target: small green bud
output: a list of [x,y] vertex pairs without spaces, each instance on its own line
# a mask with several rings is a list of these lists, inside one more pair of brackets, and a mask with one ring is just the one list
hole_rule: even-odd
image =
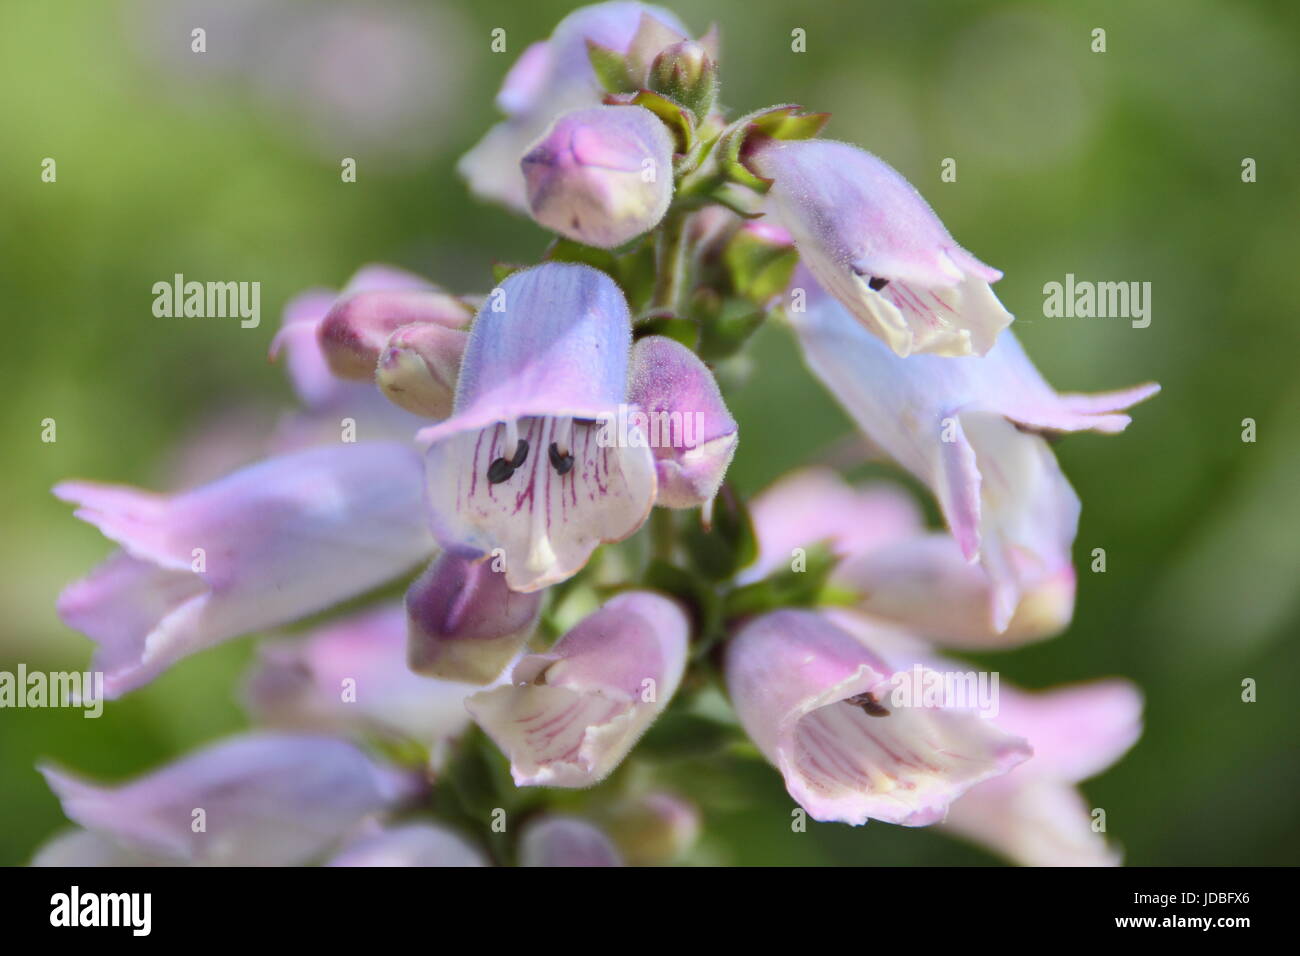
[[687,40],[669,45],[656,56],[650,68],[648,81],[650,90],[668,97],[692,111],[698,121],[702,121],[707,117],[716,97],[718,78],[717,64],[701,44]]

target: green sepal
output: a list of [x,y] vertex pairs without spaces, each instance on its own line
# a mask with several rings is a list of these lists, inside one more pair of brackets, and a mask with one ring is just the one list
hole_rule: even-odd
[[757,539],[746,503],[728,482],[724,483],[713,503],[711,526],[693,525],[683,534],[683,541],[693,567],[706,578],[713,581],[726,581],[755,560],[758,554]]

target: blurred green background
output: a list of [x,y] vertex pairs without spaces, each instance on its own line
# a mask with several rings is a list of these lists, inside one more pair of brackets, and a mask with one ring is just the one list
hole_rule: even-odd
[[[835,114],[827,133],[877,151],[917,185],[962,244],[1007,273],[996,289],[1039,368],[1062,390],[1105,389],[1153,379],[1165,386],[1122,437],[1072,436],[1056,449],[1085,506],[1075,552],[1081,569],[1077,619],[1061,638],[985,661],[1029,688],[1118,673],[1147,693],[1146,734],[1122,764],[1083,787],[1133,864],[1293,864],[1300,779],[1293,693],[1300,654],[1300,386],[1295,373],[1300,334],[1300,188],[1296,120],[1300,115],[1300,9],[1293,3],[790,2],[703,0],[678,9],[693,29],[722,25],[724,102],[737,112],[786,101]],[[390,260],[466,293],[489,288],[491,260],[533,261],[548,241],[539,227],[471,201],[452,171],[455,159],[496,119],[491,100],[511,60],[574,5],[553,0],[435,3],[5,0],[0,5],[0,235],[4,461],[0,507],[0,670],[84,668],[90,642],[59,624],[52,607],[61,588],[107,555],[110,546],[48,494],[53,482],[75,476],[166,488],[185,472],[173,451],[204,422],[222,422],[238,438],[240,414],[267,428],[293,400],[282,370],[264,358],[284,301],[308,285],[340,285],[360,263]],[[245,724],[232,692],[254,644],[243,639],[190,659],[88,723],[77,710],[0,711],[0,863],[21,863],[64,819],[32,765],[43,756],[106,778],[123,778]],[[743,778],[744,806],[705,804],[705,859],[739,863],[974,864],[993,859],[936,833],[887,826],[788,828],[790,802],[774,770]],[[783,330],[763,331],[752,378],[729,398],[744,435],[731,475],[748,492],[837,444],[847,421],[803,370]],[[262,322],[153,318],[151,285],[174,275],[262,281]],[[1071,272],[1081,279],[1152,282],[1153,323],[1140,331],[1122,320],[1042,318],[1042,286]],[[191,27],[207,27],[209,53],[189,53]],[[358,159],[358,183],[340,183],[340,157]],[[1086,556],[1104,546],[1109,571],[1089,574]],[[494,27],[507,29],[508,54],[488,51]],[[1241,680],[1258,680],[1258,703],[1240,703]],[[942,158],[957,159],[958,181],[940,183]],[[40,442],[43,418],[58,420],[58,442]],[[43,158],[57,159],[57,183],[40,181]],[[807,53],[791,52],[791,29],[807,31]],[[1242,419],[1257,420],[1258,442],[1242,443]],[[1089,51],[1095,27],[1107,30],[1107,52]],[[1241,182],[1245,157],[1257,161],[1258,183]]]

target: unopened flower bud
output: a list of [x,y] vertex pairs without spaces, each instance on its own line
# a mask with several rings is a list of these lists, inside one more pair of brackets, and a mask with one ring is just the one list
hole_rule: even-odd
[[672,139],[665,125],[651,112],[638,106],[606,106],[576,110],[562,115],[524,157],[521,163],[526,182],[528,202],[534,218],[541,224],[577,242],[604,248],[614,248],[654,228],[666,213],[673,194]]
[[363,291],[339,300],[321,322],[318,332],[321,349],[333,374],[341,378],[365,381],[374,380],[377,361],[390,335],[400,327],[416,323],[430,323],[453,329],[464,327],[472,317],[472,310],[450,294],[432,288],[425,290]]
[[444,553],[413,583],[405,596],[408,621],[408,662],[411,669],[420,674],[480,685],[490,683],[501,673],[533,631],[540,613],[542,593],[515,593],[507,587],[505,574],[493,568],[492,560],[473,562]]
[[393,332],[380,355],[375,372],[376,383],[388,399],[403,409],[429,418],[444,419],[451,414],[460,364],[469,336],[468,332],[431,323],[406,325]]
[[694,846],[700,834],[702,816],[695,805],[674,794],[666,792],[653,792],[620,801],[609,809],[606,827],[630,865],[664,865],[676,862]]
[[649,75],[649,89],[667,96],[693,112],[697,119],[703,120],[708,114],[714,102],[717,86],[717,66],[703,45],[687,40],[668,46],[658,54],[652,63]]

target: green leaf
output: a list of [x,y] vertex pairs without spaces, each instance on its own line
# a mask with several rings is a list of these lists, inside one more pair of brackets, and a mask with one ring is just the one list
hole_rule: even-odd
[[775,297],[781,295],[788,286],[798,261],[798,255],[792,245],[776,243],[742,228],[735,233],[724,249],[723,262],[727,269],[732,289],[739,295],[758,305],[765,306]]
[[588,58],[599,82],[604,89],[614,94],[631,92],[639,87],[639,82],[633,79],[631,67],[625,55],[587,38],[586,43]]
[[758,330],[769,314],[763,310],[745,312],[740,314],[724,313],[713,321],[703,326],[698,353],[706,362],[718,361],[730,357],[740,351],[749,338]]
[[659,335],[671,338],[694,351],[699,343],[701,334],[699,325],[690,319],[678,317],[668,314],[655,314],[638,321],[633,328],[634,338],[638,340],[650,335]]
[[690,111],[663,95],[649,90],[639,90],[630,102],[649,110],[661,119],[673,134],[676,145],[675,152],[679,154],[688,154],[691,148],[694,136],[694,119]]

